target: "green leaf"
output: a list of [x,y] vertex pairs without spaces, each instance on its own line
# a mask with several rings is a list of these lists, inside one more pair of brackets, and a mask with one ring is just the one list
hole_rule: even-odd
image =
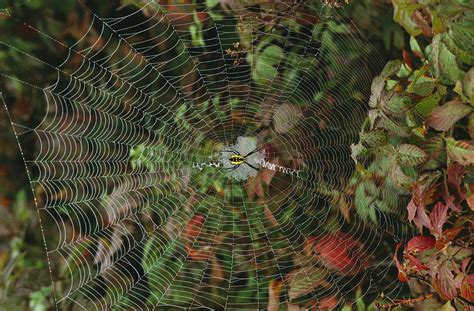
[[395,184],[399,187],[402,187],[406,189],[410,189],[410,187],[415,180],[416,179],[406,174],[405,173],[400,166],[401,165],[396,165],[396,166],[389,168],[388,175],[390,177],[394,184]]
[[351,147],[351,157],[355,163],[358,163],[358,159],[367,155],[368,154],[368,150],[360,143],[356,144],[351,144],[350,149]]
[[444,165],[445,165],[447,157],[444,139],[439,136],[433,136],[426,140],[422,147],[428,154],[430,159],[424,166],[425,169],[432,170],[437,169]]
[[378,126],[387,130],[400,137],[405,137],[409,136],[410,132],[409,128],[403,125],[399,124],[396,123],[385,115],[380,116],[382,117]]
[[371,86],[371,96],[369,100],[369,106],[373,108],[377,107],[378,104],[382,96],[385,85],[385,80],[389,77],[395,74],[399,71],[402,64],[401,60],[392,60],[387,63],[382,71],[378,76],[373,79]]
[[220,2],[217,0],[206,0],[206,4],[208,8],[212,7],[218,4]]
[[377,210],[386,211],[388,207],[385,201],[379,199],[382,190],[370,179],[359,183],[355,192],[355,196],[354,200],[356,209],[358,214],[362,219],[366,221],[370,221],[374,223],[378,223],[377,214]]
[[430,116],[426,121],[427,125],[439,131],[446,131],[450,129],[455,123],[466,116],[472,111],[472,107],[468,106],[464,104],[459,100],[453,100],[441,106],[434,108]]
[[424,54],[422,50],[414,36],[410,36],[410,47],[413,52],[420,57],[422,57]]
[[467,15],[461,15],[459,19],[455,23],[451,23],[450,27],[448,32],[443,34],[443,41],[451,52],[455,55],[462,61],[470,65],[474,64],[474,40],[471,39],[474,37],[474,29],[472,15],[470,17]]
[[400,114],[406,112],[410,107],[412,103],[411,97],[407,96],[403,96],[393,95],[386,105],[386,110],[391,113],[394,114]]
[[316,288],[331,288],[331,285],[325,278],[327,271],[321,268],[314,267],[297,270],[289,273],[287,278],[289,286],[288,294],[291,301],[312,292]]
[[52,294],[52,288],[50,287],[43,287],[39,290],[34,292],[29,293],[29,306],[30,310],[35,311],[47,311],[49,307],[51,302],[49,301]]
[[395,74],[399,71],[402,64],[402,61],[398,60],[391,60],[385,65],[380,75],[383,79],[386,79],[391,76]]
[[399,84],[398,81],[394,80],[390,80],[392,79],[386,81],[386,90],[388,91],[393,90],[395,86]]
[[362,288],[360,287],[358,287],[356,291],[356,303],[357,311],[366,311],[366,306],[363,299]]
[[24,3],[27,7],[28,6],[33,9],[37,9],[43,6],[44,4],[44,2],[40,0],[31,0]]
[[465,50],[458,46],[454,41],[452,37],[445,33],[444,33],[442,38],[444,43],[445,43],[449,50],[461,61],[467,64],[472,65],[474,64],[474,53]]
[[437,35],[433,38],[431,50],[433,66],[435,70],[435,76],[440,78],[444,83],[452,85],[458,80],[463,80],[464,76],[464,72],[459,69],[456,59],[455,55],[451,53],[441,39],[441,35]]
[[450,159],[459,163],[463,165],[469,165],[474,164],[474,146],[465,141],[459,140],[461,141],[457,141],[449,136],[446,140],[446,143],[448,155]]
[[415,111],[423,117],[426,118],[431,115],[432,112],[434,108],[438,106],[438,104],[441,99],[441,94],[437,93],[428,96],[419,101],[415,106]]
[[265,84],[269,84],[275,77],[277,73],[277,68],[274,66],[279,63],[281,58],[283,54],[283,50],[279,47],[275,45],[271,45],[266,48],[259,54],[258,54],[253,72],[253,78],[259,83]]
[[455,308],[451,305],[451,301],[447,301],[441,308],[440,311],[455,311]]
[[427,155],[425,151],[418,147],[414,145],[406,144],[401,144],[398,148],[398,156],[399,162],[401,165],[405,165],[412,166],[417,165],[423,162],[427,159]]
[[463,85],[463,91],[464,95],[468,98],[469,102],[473,107],[474,105],[474,68],[471,68],[466,74],[464,78]]
[[397,77],[403,79],[408,77],[412,75],[412,70],[407,64],[403,64],[400,69],[397,73]]
[[[422,96],[427,96],[431,94],[434,89],[436,85],[436,80],[432,78],[423,76],[420,75],[408,85],[407,90],[407,92],[416,94]],[[422,71],[415,71],[415,75],[419,72],[424,72]]]
[[370,148],[378,147],[387,143],[387,138],[385,132],[380,130],[375,130],[373,131],[367,132],[361,134],[361,138],[360,139],[362,144],[367,147]]

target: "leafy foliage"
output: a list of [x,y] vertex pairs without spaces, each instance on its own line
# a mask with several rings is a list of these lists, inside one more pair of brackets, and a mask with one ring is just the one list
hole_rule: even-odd
[[[472,40],[461,40],[460,32],[464,34],[463,38],[474,36],[471,20],[473,15],[472,4],[461,1],[394,1],[394,18],[411,36],[410,41],[411,53],[404,51],[402,61],[391,61],[373,82],[369,114],[358,145],[353,147],[353,157],[358,163],[359,176],[368,170],[370,175],[357,186],[356,194],[375,178],[370,168],[378,163],[391,162],[390,166],[385,172],[378,170],[387,183],[392,183],[399,189],[406,189],[400,196],[411,196],[410,201],[406,205],[407,219],[415,224],[419,231],[418,235],[407,241],[399,243],[395,251],[394,258],[400,281],[409,283],[415,293],[435,293],[435,296],[419,300],[416,304],[447,309],[453,304],[460,310],[467,309],[472,300],[471,291],[470,257],[473,253],[471,236],[474,207],[472,203],[473,161],[474,152],[472,131],[469,130],[474,109],[472,98]],[[360,200],[370,200],[369,196],[363,196]]]

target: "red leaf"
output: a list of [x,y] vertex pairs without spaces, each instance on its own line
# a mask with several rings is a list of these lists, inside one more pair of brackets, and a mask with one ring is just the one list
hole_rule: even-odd
[[267,185],[270,185],[271,182],[276,173],[276,171],[268,169],[266,169],[259,173],[261,181]]
[[357,273],[357,270],[362,268],[363,264],[361,260],[366,256],[362,250],[363,244],[357,240],[354,239],[350,236],[340,232],[328,234],[319,238],[317,238],[315,243],[314,248],[318,256],[326,267],[345,273]]
[[299,14],[295,16],[295,18],[296,22],[302,25],[314,25],[318,23],[319,22],[319,18],[313,14],[309,14],[304,12],[299,12]]
[[265,157],[267,160],[271,160],[275,158],[277,150],[276,149],[274,145],[268,143],[263,145],[263,149],[265,152]]
[[417,258],[412,255],[408,254],[407,257],[409,260],[410,266],[416,270],[417,271],[425,270],[429,270],[431,269],[427,266],[421,263]]
[[305,249],[307,255],[312,255],[313,253],[313,246],[316,240],[316,237],[309,237],[306,242]]
[[200,22],[203,23],[208,19],[209,15],[207,12],[197,12],[197,15]]
[[453,240],[463,229],[462,227],[457,227],[455,228],[447,229],[443,231],[443,235],[441,237],[437,237],[436,248],[439,250],[441,250],[445,248],[446,244],[448,244],[448,242]]
[[425,209],[425,204],[426,194],[430,193],[431,187],[437,178],[429,175],[426,175],[420,179],[419,183],[415,186],[412,192],[413,196],[407,207],[408,213],[408,220],[413,221],[420,230],[424,226],[432,230],[432,226],[428,216]]
[[199,261],[207,261],[211,255],[209,250],[205,248],[198,249],[189,247],[190,246],[186,246],[187,251],[190,259],[191,259]]
[[406,250],[407,251],[409,252],[422,251],[434,248],[435,247],[436,239],[432,236],[415,236],[407,243]]
[[270,222],[273,226],[278,226],[279,224],[275,217],[274,216],[272,212],[266,204],[264,207],[264,214],[265,216]]
[[398,251],[401,246],[401,243],[398,243],[395,250],[393,259],[395,263],[398,270],[398,278],[401,282],[405,282],[408,281],[408,278],[405,271],[403,267],[398,259]]
[[332,310],[338,305],[339,301],[340,300],[336,297],[338,296],[330,296],[322,298],[319,302],[319,306],[318,304],[320,310],[324,310],[329,309],[327,310]]
[[453,162],[449,165],[447,173],[447,179],[446,183],[450,194],[454,196],[454,206],[453,210],[460,211],[459,207],[462,200],[463,201],[466,195],[466,193],[462,190],[461,185],[462,179],[465,172],[465,167],[456,162]]
[[465,277],[461,285],[460,291],[463,298],[470,302],[474,302],[474,274],[470,274]]
[[465,273],[471,259],[469,258],[467,258],[463,260],[462,265],[462,272]]
[[452,228],[444,230],[443,233],[443,234],[447,239],[452,240],[463,230],[463,227],[455,227],[457,228]]
[[186,13],[169,13],[165,15],[167,16],[168,22],[176,27],[182,27],[182,25],[190,24],[192,22],[193,16],[192,14]]
[[410,69],[413,69],[413,67],[410,57],[408,53],[404,48],[402,51],[402,53],[403,59]]
[[455,298],[457,294],[457,291],[454,276],[450,269],[449,269],[446,261],[438,266],[438,270],[433,280],[432,284],[435,289],[442,299],[447,300],[451,300]]
[[203,223],[204,225],[205,218],[206,217],[201,214],[196,214],[187,224],[185,230],[185,235],[187,239],[192,239],[196,237],[200,232],[202,229]]
[[442,229],[444,224],[446,221],[448,205],[443,204],[442,202],[438,202],[434,207],[431,213],[430,218],[430,222],[433,228],[432,229],[432,233],[434,233],[435,237],[438,238],[443,235]]
[[429,229],[433,229],[432,228],[431,222],[426,212],[424,203],[417,206],[417,216],[414,220],[414,222],[417,226],[421,228],[423,226],[424,226]]

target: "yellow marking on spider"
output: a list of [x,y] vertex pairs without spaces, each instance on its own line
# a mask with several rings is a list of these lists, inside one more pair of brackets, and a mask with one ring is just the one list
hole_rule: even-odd
[[233,165],[240,165],[244,163],[245,162],[245,158],[243,156],[239,155],[234,155],[229,158],[229,162]]

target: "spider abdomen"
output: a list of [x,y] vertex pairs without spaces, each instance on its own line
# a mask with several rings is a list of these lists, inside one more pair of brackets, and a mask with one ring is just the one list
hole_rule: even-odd
[[234,155],[229,158],[229,162],[233,165],[240,165],[244,163],[245,162],[245,158],[243,156],[239,155]]

